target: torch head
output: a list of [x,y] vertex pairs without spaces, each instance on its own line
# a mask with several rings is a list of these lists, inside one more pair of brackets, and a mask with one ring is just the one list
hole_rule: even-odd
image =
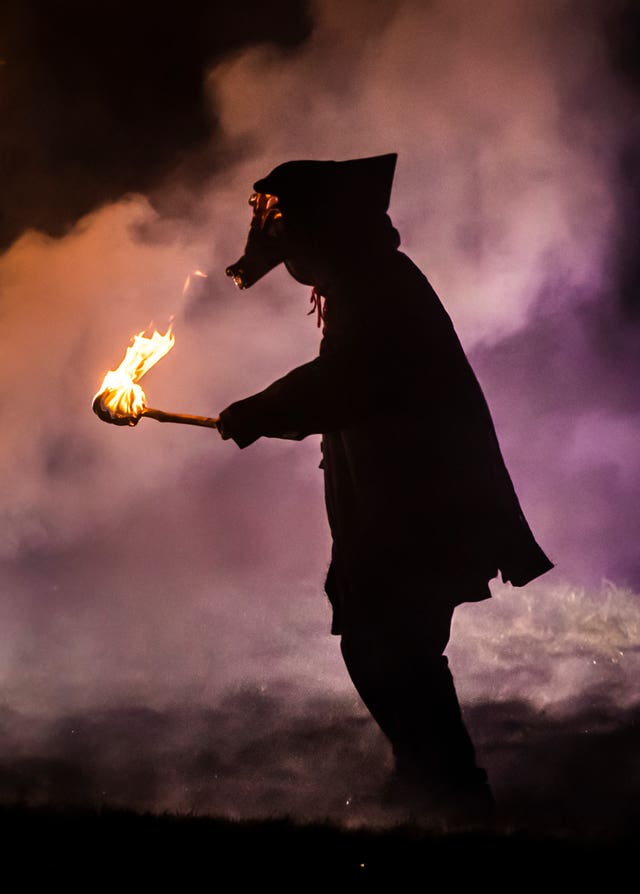
[[110,411],[107,407],[107,401],[114,396],[115,392],[111,391],[96,394],[92,404],[92,411],[104,422],[121,426],[134,426],[139,422],[140,415],[132,415],[128,416],[120,415]]

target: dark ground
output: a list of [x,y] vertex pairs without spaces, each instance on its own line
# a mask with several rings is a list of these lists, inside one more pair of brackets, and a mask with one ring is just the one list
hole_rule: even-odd
[[313,889],[314,883],[326,879],[338,884],[367,884],[383,878],[412,884],[447,885],[470,881],[492,887],[567,883],[611,886],[634,870],[637,841],[631,832],[606,839],[564,835],[533,835],[503,828],[492,832],[429,832],[407,824],[387,830],[345,830],[329,824],[300,825],[288,820],[230,822],[219,818],[141,815],[132,812],[35,810],[4,807],[0,812],[5,863],[19,869],[22,886],[40,879],[86,890],[116,883],[126,890],[135,884],[179,884],[182,890],[194,880],[216,887],[225,875],[227,883],[265,882],[288,883]]
[[[0,804],[42,809],[92,810],[97,806],[137,812],[195,814],[247,820],[289,816],[306,823],[329,821],[341,826],[390,826],[407,817],[381,808],[380,797],[391,762],[388,746],[373,721],[348,699],[323,697],[292,706],[282,695],[247,688],[210,709],[189,707],[161,711],[138,705],[68,714],[45,725],[7,711],[0,712]],[[469,705],[464,711],[482,765],[486,767],[498,802],[510,827],[526,830],[528,834],[578,835],[593,838],[623,837],[640,826],[640,706],[621,709],[593,691],[589,700],[554,714],[521,700]]]

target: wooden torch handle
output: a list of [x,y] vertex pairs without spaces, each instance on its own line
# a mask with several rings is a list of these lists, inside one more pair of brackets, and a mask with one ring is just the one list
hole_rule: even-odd
[[168,422],[193,425],[218,429],[218,418],[200,416],[178,413],[169,413],[156,409],[145,407],[142,411],[141,416],[148,417],[160,422]]

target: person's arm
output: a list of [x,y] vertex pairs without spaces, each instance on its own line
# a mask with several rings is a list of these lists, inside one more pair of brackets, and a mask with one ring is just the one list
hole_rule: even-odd
[[231,438],[241,447],[246,447],[262,436],[280,438],[301,439],[311,434],[329,432],[346,426],[380,407],[376,397],[375,381],[380,377],[374,373],[368,382],[366,374],[371,365],[363,358],[334,355],[322,355],[312,361],[296,368],[261,392],[232,404],[220,413],[220,431],[223,438]]
[[220,413],[220,431],[224,439],[232,438],[240,447],[246,447],[262,436],[280,438],[301,439],[311,434],[326,433],[344,428],[375,414],[422,411],[434,397],[431,388],[438,390],[440,381],[450,375],[452,359],[460,349],[448,317],[426,320],[422,317],[370,315],[361,319],[350,343],[339,351],[323,352],[315,359],[294,369],[261,392],[232,404]]

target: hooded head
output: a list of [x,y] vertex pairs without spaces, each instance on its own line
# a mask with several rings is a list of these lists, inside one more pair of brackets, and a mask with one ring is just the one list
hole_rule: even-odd
[[240,288],[247,288],[280,263],[285,262],[288,270],[299,281],[315,285],[322,271],[348,257],[357,257],[363,252],[398,247],[399,238],[387,215],[397,155],[393,154],[345,161],[291,161],[276,167],[268,176],[257,181],[250,199],[253,215],[244,255],[225,271]]

